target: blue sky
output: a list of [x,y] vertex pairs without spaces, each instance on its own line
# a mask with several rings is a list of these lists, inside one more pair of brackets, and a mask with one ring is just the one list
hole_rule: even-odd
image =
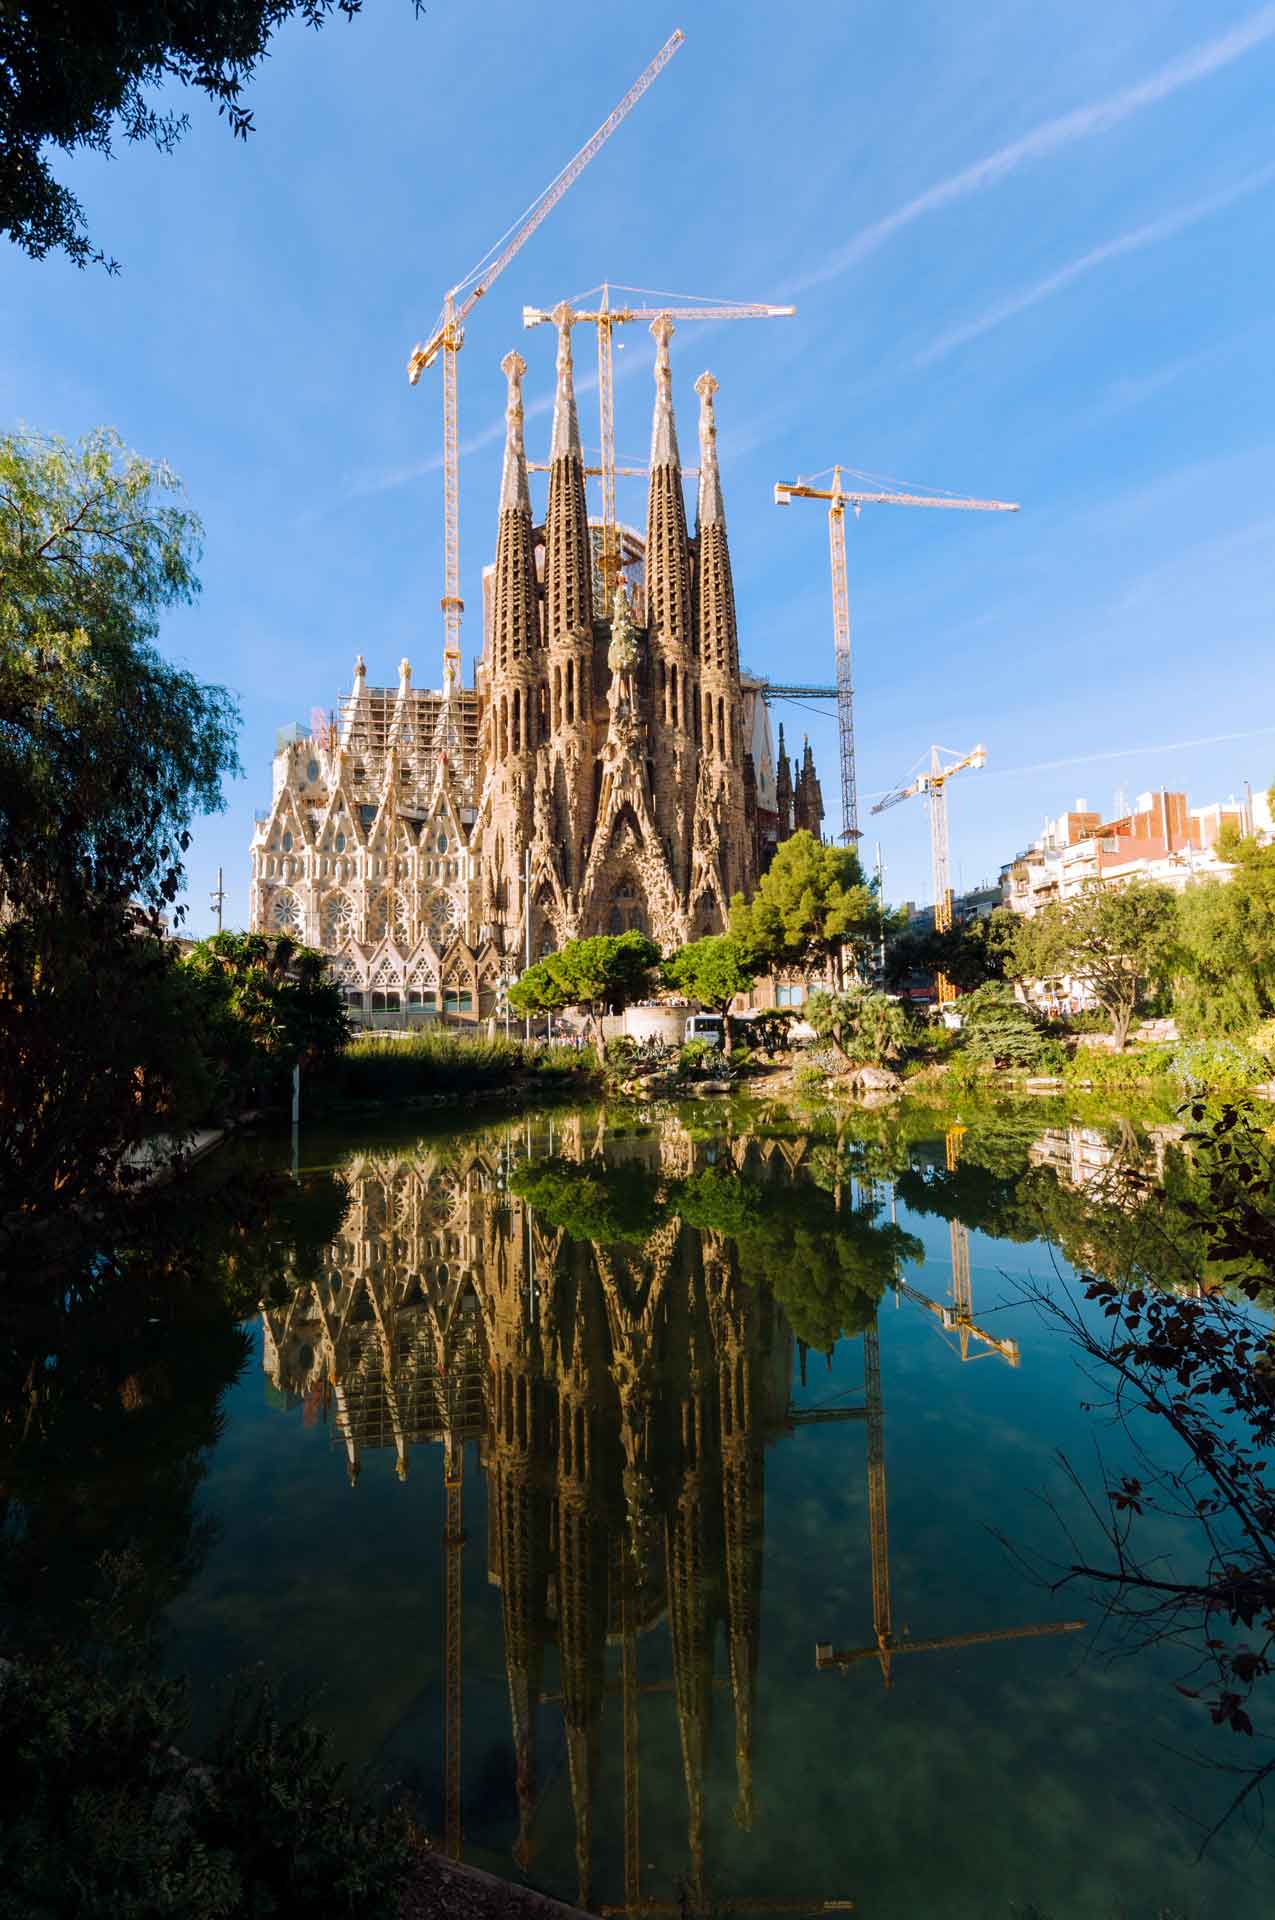
[[[461,362],[461,533],[467,669],[480,637],[479,573],[493,546],[505,351],[516,344],[528,359],[529,452],[543,458],[552,378],[551,331],[523,334],[521,312],[610,280],[724,299],[795,300],[795,320],[679,328],[671,348],[684,458],[693,458],[696,375],[713,368],[744,660],[774,678],[828,680],[832,671],[827,539],[820,507],[773,508],[772,484],[841,464],[945,490],[1022,501],[1018,516],[868,510],[848,530],[862,810],[936,740],[960,750],[985,740],[990,763],[951,789],[954,875],[973,885],[1079,796],[1106,809],[1118,787],[1186,786],[1198,803],[1275,776],[1275,427],[1271,370],[1275,304],[1275,5],[1095,4],[763,4],[692,0],[675,11],[562,1],[540,14],[511,5],[373,0],[354,24],[284,31],[251,93],[258,130],[245,147],[193,96],[191,135],[170,159],[138,148],[63,164],[99,243],[123,262],[119,278],[0,253],[0,419],[73,435],[104,421],[179,471],[207,529],[201,602],[166,625],[167,649],[242,700],[245,779],[229,787],[225,814],[199,824],[189,862],[192,928],[206,931],[215,868],[226,867],[228,925],[245,916],[252,809],[268,804],[274,729],[338,698],[360,649],[374,681],[393,682],[401,654],[433,685],[441,663],[441,399],[433,370],[411,392],[403,363],[455,283],[592,132],[675,25],[687,44],[472,316]],[[916,801],[865,822],[869,855],[880,831],[890,897],[929,899],[928,822]],[[618,447],[640,462],[649,432],[653,343],[635,327],[619,360]],[[833,721],[781,707],[790,739],[811,732],[833,830],[839,823]],[[642,483],[622,482],[621,515],[643,521]],[[584,436],[597,442],[593,395],[581,393]]]

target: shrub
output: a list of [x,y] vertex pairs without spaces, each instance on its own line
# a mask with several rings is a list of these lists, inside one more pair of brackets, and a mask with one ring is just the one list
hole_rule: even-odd
[[1079,1051],[1063,1067],[1064,1078],[1071,1082],[1087,1082],[1097,1091],[1123,1091],[1153,1082],[1169,1073],[1174,1049],[1164,1045],[1147,1045],[1119,1054],[1096,1049]]
[[321,1086],[341,1098],[402,1100],[442,1092],[464,1093],[514,1084],[528,1073],[584,1081],[597,1073],[597,1059],[591,1049],[579,1052],[567,1046],[528,1047],[520,1040],[423,1030],[401,1039],[371,1034],[354,1041],[323,1075]]
[[727,1057],[709,1039],[692,1039],[683,1045],[678,1056],[678,1072],[685,1075],[713,1077],[725,1073],[728,1069]]
[[1018,1000],[1010,986],[999,982],[988,982],[960,1002],[962,1018],[962,1050],[968,1059],[979,1065],[1033,1070],[1039,1067],[1046,1054],[1047,1043],[1039,1021],[1031,1009]]
[[1190,1092],[1233,1094],[1260,1083],[1270,1075],[1270,1062],[1251,1042],[1227,1037],[1190,1040],[1175,1051],[1168,1070]]
[[604,1063],[609,1068],[624,1068],[632,1064],[636,1057],[638,1049],[636,1041],[630,1036],[621,1034],[606,1040],[604,1044]]

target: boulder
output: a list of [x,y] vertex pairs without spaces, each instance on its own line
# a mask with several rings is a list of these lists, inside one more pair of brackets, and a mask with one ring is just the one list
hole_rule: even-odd
[[901,1084],[899,1076],[888,1068],[876,1066],[861,1066],[851,1070],[847,1080],[860,1091],[884,1093],[897,1091]]

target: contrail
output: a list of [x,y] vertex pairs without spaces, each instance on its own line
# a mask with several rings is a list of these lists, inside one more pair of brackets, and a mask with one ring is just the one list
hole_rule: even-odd
[[988,308],[982,315],[940,336],[914,358],[914,366],[925,367],[1062,290],[1103,264],[1172,237],[1269,183],[1275,176],[1275,162],[1249,174],[1229,187],[1098,246],[1032,286]]
[[1275,4],[1268,4],[1231,30],[1166,64],[1146,79],[1114,95],[1052,119],[931,188],[863,230],[821,267],[788,284],[787,292],[799,292],[837,277],[879,248],[892,235],[927,214],[996,185],[1027,164],[1040,160],[1078,141],[1108,132],[1136,113],[1217,72],[1275,35]]

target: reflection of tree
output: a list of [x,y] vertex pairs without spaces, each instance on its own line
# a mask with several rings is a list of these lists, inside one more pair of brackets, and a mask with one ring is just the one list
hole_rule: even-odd
[[277,1189],[273,1216],[271,1191],[229,1175],[190,1186],[156,1189],[136,1202],[126,1245],[67,1250],[44,1271],[30,1269],[0,1308],[0,1477],[12,1514],[2,1572],[8,1596],[20,1609],[24,1625],[48,1634],[79,1624],[83,1602],[94,1594],[100,1557],[128,1552],[139,1573],[130,1597],[137,1615],[150,1619],[192,1577],[207,1546],[207,1535],[193,1515],[208,1451],[221,1433],[220,1399],[243,1366],[250,1345],[239,1324],[267,1283],[276,1283],[288,1260],[307,1261],[340,1216],[343,1199],[330,1179],[309,1190]]

